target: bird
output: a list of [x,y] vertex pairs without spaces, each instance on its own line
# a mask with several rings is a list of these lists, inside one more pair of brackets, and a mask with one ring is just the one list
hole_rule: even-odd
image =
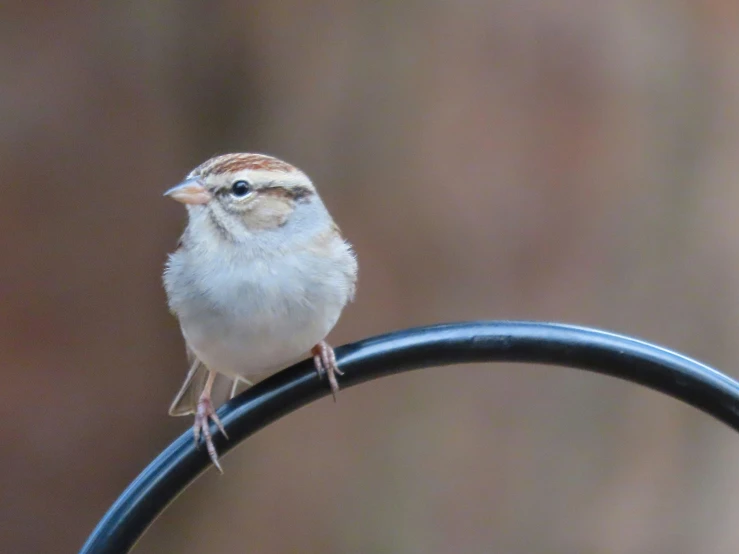
[[217,374],[233,379],[232,397],[240,381],[248,385],[311,355],[318,375],[328,380],[335,401],[339,387],[336,375],[342,375],[332,347],[325,340],[346,306],[355,296],[358,267],[355,250],[343,237],[309,177],[297,167],[270,155],[255,153],[233,153],[213,157],[192,170],[183,181],[163,194],[185,205],[189,219],[175,250],[168,257],[162,277],[169,309],[178,319],[190,366],[184,382],[168,411],[171,416],[194,415],[193,434],[197,446],[203,438],[212,463],[223,473],[210,429],[211,420],[228,439],[222,423],[215,412],[211,395]]

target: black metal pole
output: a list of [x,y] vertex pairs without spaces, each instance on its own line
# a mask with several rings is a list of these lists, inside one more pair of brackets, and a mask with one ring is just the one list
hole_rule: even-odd
[[[739,431],[739,383],[703,364],[682,355],[637,339],[598,330],[560,324],[529,322],[483,321],[430,326],[400,331],[360,341],[335,349],[339,365],[346,374],[339,381],[343,388],[388,375],[426,367],[477,362],[518,362],[568,366],[613,376],[646,386],[676,398],[699,409]],[[195,448],[191,432],[187,431],[158,456],[126,489],[99,523],[82,548],[81,554],[120,554],[128,552],[166,506],[200,474],[211,466],[205,448]],[[231,440],[214,433],[214,441],[220,453],[225,454],[253,433],[306,404],[329,394],[328,384],[318,378],[311,361],[304,361],[276,374],[244,392],[223,406],[218,412]]]

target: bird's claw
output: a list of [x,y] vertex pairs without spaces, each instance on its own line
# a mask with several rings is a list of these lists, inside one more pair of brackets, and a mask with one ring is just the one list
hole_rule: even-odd
[[210,421],[212,420],[223,435],[228,439],[228,436],[222,423],[215,411],[209,397],[201,396],[198,402],[193,429],[195,443],[197,448],[199,446],[200,438],[202,434],[209,455],[213,463],[221,474],[223,471],[220,465],[217,452],[212,440],[212,435],[210,429]]
[[336,401],[336,394],[339,390],[339,386],[336,376],[345,374],[340,370],[336,362],[336,358],[333,348],[324,341],[322,341],[315,346],[312,350],[315,367],[319,377],[327,376],[330,385],[331,391],[334,401]]

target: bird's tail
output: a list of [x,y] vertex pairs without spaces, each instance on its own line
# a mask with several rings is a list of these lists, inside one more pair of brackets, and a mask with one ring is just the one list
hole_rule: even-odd
[[193,355],[190,369],[181,388],[174,399],[169,409],[169,415],[174,416],[186,416],[196,413],[198,399],[203,391],[208,373],[208,369]]

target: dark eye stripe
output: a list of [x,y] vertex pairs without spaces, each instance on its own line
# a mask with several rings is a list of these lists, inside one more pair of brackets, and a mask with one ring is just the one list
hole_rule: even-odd
[[291,200],[298,201],[302,200],[314,194],[313,190],[307,187],[296,186],[290,187],[272,186],[261,190],[262,193],[287,198]]
[[[263,187],[255,189],[251,184],[250,192],[255,192],[259,194],[281,197],[295,201],[300,201],[310,197],[314,192],[311,188],[298,186],[289,187],[285,187],[277,185]],[[215,193],[218,195],[233,195],[233,185],[218,188]]]

